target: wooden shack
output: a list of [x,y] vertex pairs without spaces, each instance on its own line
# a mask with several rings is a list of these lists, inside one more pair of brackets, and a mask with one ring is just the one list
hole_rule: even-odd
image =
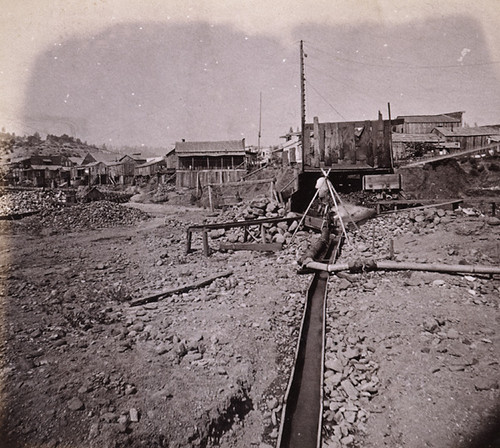
[[320,123],[316,116],[314,122],[306,124],[304,130],[304,142],[303,149],[304,171],[318,172],[322,169],[329,169],[333,172],[365,173],[390,172],[392,168],[392,152],[391,128],[397,121],[383,120],[381,113],[378,120]]
[[402,123],[396,124],[393,123],[393,131],[397,133],[416,134],[426,134],[431,133],[434,128],[438,127],[452,130],[463,127],[462,121],[463,111],[462,111],[434,115],[405,115],[396,117],[396,120],[402,120]]
[[452,130],[444,128],[435,128],[432,132],[438,136],[445,139],[448,142],[456,142],[460,144],[460,150],[470,150],[483,147],[490,144],[492,137],[500,135],[500,133],[497,128],[483,126],[485,127],[464,127]]
[[307,207],[315,193],[315,187],[318,177],[323,176],[323,170],[330,173],[329,178],[336,189],[343,192],[358,191],[362,189],[362,177],[366,175],[389,174],[393,172],[392,142],[392,126],[402,124],[402,120],[383,120],[380,112],[377,120],[334,122],[327,122],[321,123],[316,116],[313,123],[306,123],[304,127],[303,148],[303,169],[298,178],[298,188],[291,196],[291,211],[303,212]]
[[147,161],[147,162],[141,165],[136,166],[134,170],[135,176],[137,178],[149,179],[153,177],[161,175],[166,168],[166,163],[164,157],[157,157]]
[[238,181],[247,173],[247,165],[248,161],[245,146],[245,139],[240,140],[221,141],[203,142],[177,142],[175,148],[175,153],[177,157],[176,183],[178,187],[196,188],[200,185],[205,185],[215,183],[222,183]]

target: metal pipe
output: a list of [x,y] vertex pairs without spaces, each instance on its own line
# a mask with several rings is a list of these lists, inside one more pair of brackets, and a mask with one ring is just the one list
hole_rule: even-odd
[[480,265],[451,265],[440,263],[427,263],[405,262],[400,262],[385,260],[376,261],[374,260],[363,260],[354,262],[329,264],[317,262],[310,259],[305,261],[303,267],[315,270],[326,271],[330,273],[334,272],[347,271],[359,272],[365,270],[403,270],[422,271],[452,273],[465,273],[488,274],[500,274],[500,267]]

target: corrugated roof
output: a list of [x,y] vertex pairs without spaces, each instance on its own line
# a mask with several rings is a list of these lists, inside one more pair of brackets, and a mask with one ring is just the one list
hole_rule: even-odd
[[214,155],[245,155],[244,139],[240,140],[221,141],[205,142],[176,142],[175,149],[177,156]]
[[500,133],[497,129],[485,127],[462,127],[451,130],[452,129],[437,127],[433,129],[446,137],[453,137],[482,136],[497,135]]
[[157,163],[164,162],[164,158],[162,157],[157,157],[152,159],[151,159],[145,163],[140,165],[137,165],[136,168],[146,167],[149,166],[153,165]]
[[455,118],[445,114],[441,114],[437,115],[418,115],[402,116],[398,116],[397,119],[404,119],[405,123],[459,123],[462,121],[458,118]]
[[438,142],[442,139],[438,135],[429,133],[421,134],[396,133],[395,133],[392,133],[392,141],[397,143],[420,142]]

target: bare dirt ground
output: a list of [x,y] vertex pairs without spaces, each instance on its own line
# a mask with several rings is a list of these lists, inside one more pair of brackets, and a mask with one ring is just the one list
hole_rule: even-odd
[[[3,223],[1,239],[2,273],[2,404],[1,447],[263,447],[275,445],[283,397],[291,369],[309,276],[298,276],[296,262],[312,236],[304,233],[292,246],[273,254],[252,252],[216,253],[204,258],[199,237],[194,240],[195,252],[185,255],[185,227],[207,218],[207,210],[168,205],[134,204],[154,216],[134,225],[70,232],[46,228],[35,232],[19,223]],[[395,447],[467,447],[476,432],[489,423],[499,402],[499,278],[401,271],[342,274],[330,277],[326,361],[341,361],[340,373],[327,367],[325,374],[324,446]],[[440,216],[432,214],[389,216],[370,221],[352,235],[352,246],[345,245],[343,259],[360,256],[388,257],[388,239],[393,237],[397,260],[500,265],[498,246],[500,226],[488,225],[485,217],[450,213]],[[233,274],[202,288],[137,307],[130,307],[130,300],[228,271]],[[355,396],[347,396],[340,383],[348,379],[355,387]],[[355,350],[357,354],[346,358],[346,349]]]

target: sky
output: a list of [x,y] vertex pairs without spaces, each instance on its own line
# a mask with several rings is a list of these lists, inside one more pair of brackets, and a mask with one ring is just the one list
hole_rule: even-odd
[[0,0],[0,92],[0,127],[17,134],[68,134],[93,144],[170,147],[182,139],[197,141],[245,139],[247,145],[257,145],[260,127],[262,146],[279,144],[284,133],[300,126],[300,41],[304,41],[306,117],[308,123],[317,115],[321,121],[336,121],[376,119],[379,110],[387,118],[390,104],[391,116],[429,114],[464,111],[464,121],[470,125],[500,124],[500,10],[496,0],[442,0],[438,1],[351,0],[199,1],[181,0]]

